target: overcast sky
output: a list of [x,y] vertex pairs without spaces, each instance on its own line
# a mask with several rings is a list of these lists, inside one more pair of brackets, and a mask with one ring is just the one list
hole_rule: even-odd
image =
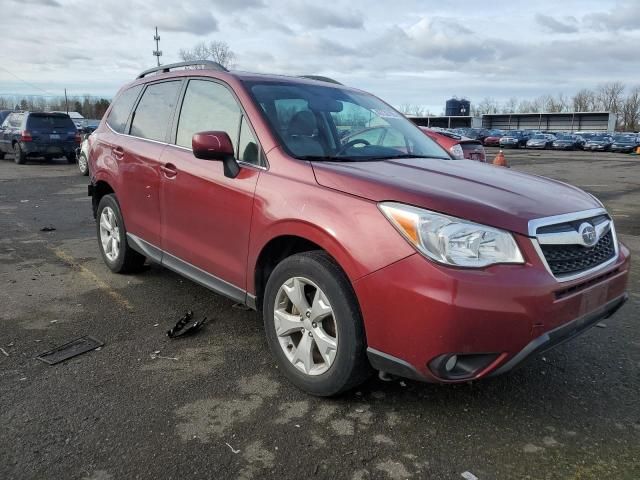
[[138,72],[155,64],[153,36],[156,24],[160,29],[163,64],[178,61],[178,50],[201,41],[225,40],[237,56],[237,70],[295,74],[324,74],[349,85],[368,90],[397,106],[408,103],[422,105],[439,115],[447,98],[462,95],[477,103],[487,96],[503,102],[510,97],[529,98],[544,94],[569,93],[607,81],[622,81],[629,85],[640,84],[640,0],[616,1],[599,0],[561,1],[394,0],[390,1],[339,0],[306,2],[289,0],[0,0],[0,94],[61,94],[65,86],[70,93],[112,96],[122,84],[133,79]]

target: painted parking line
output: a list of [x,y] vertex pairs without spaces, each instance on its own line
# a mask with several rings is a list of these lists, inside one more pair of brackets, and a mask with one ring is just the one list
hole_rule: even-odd
[[82,265],[76,262],[74,258],[64,251],[56,247],[47,247],[53,254],[72,268],[77,271],[83,276],[94,283],[115,301],[119,305],[123,308],[129,311],[133,311],[133,307],[127,299],[98,277],[94,272]]

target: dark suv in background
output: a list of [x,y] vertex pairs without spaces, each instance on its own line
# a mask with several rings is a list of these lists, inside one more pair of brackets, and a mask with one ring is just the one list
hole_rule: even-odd
[[60,113],[23,112],[11,112],[0,126],[0,158],[4,158],[5,154],[13,154],[15,163],[22,164],[26,162],[27,157],[43,157],[48,160],[63,156],[72,164],[75,160],[75,152],[80,140],[76,127],[69,115]]

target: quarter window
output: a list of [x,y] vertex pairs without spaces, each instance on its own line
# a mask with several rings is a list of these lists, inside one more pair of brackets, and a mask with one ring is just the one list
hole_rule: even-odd
[[129,115],[136,99],[143,85],[138,85],[122,92],[114,102],[106,121],[113,130],[119,133],[124,133]]
[[130,134],[139,137],[159,141],[165,141],[167,131],[171,117],[176,105],[181,83],[180,81],[170,81],[150,85],[146,88],[133,116]]
[[236,100],[227,88],[217,83],[203,80],[191,80],[187,88],[181,110],[177,131],[176,144],[184,147],[191,148],[192,134],[203,131],[225,131],[235,144],[238,134],[241,112]]
[[239,161],[249,163],[256,165],[260,164],[260,150],[257,142],[244,116],[242,116],[239,141],[238,158]]

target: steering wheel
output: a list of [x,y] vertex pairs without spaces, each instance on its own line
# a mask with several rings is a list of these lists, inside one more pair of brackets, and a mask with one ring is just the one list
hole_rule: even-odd
[[361,144],[368,146],[370,145],[370,142],[364,139],[355,139],[348,142],[341,147],[336,153],[336,155],[339,155],[343,153],[348,149],[356,145]]

